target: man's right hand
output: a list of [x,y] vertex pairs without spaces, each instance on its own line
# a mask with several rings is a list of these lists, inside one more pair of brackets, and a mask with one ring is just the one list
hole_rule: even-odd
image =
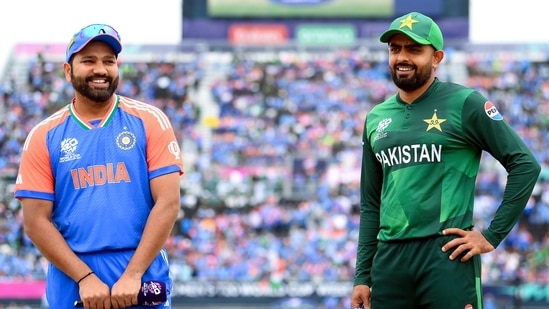
[[370,297],[371,291],[369,286],[365,285],[356,285],[353,289],[351,300],[351,308],[359,308],[370,309]]
[[86,278],[80,282],[79,287],[79,292],[80,296],[85,308],[109,309],[111,308],[110,291],[109,286],[102,282],[95,274]]

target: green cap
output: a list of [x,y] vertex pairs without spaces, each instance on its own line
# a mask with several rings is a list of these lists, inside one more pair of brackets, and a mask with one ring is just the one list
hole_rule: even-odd
[[397,18],[392,22],[388,30],[383,33],[380,38],[381,42],[387,43],[393,35],[400,33],[406,35],[416,42],[423,45],[432,45],[437,50],[441,50],[443,47],[443,35],[438,25],[429,17],[417,12],[413,12]]

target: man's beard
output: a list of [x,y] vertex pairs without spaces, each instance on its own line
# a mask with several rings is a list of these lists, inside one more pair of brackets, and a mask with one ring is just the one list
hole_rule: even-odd
[[430,68],[432,66],[425,66],[424,69],[419,70],[416,66],[416,71],[413,76],[399,77],[397,73],[396,69],[392,68],[390,71],[391,76],[394,83],[398,88],[404,91],[413,91],[418,89],[426,84],[430,78],[432,73]]
[[85,97],[93,101],[100,102],[105,102],[109,100],[116,90],[120,81],[118,75],[114,80],[110,77],[106,76],[99,77],[105,79],[108,84],[108,88],[93,88],[87,83],[94,78],[94,76],[83,78],[76,78],[71,72],[71,78],[73,87],[75,91],[81,94]]

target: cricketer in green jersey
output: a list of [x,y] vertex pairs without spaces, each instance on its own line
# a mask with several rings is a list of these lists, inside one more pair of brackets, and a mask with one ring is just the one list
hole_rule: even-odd
[[[482,309],[480,254],[493,251],[507,235],[521,216],[540,173],[540,166],[526,145],[498,111],[495,105],[478,92],[457,84],[441,81],[434,75],[444,56],[442,31],[432,19],[419,13],[412,12],[394,20],[379,40],[388,44],[389,64],[392,79],[398,89],[398,93],[372,109],[366,117],[363,134],[363,152],[361,176],[361,215],[355,278],[351,302],[352,308],[395,309],[409,308],[424,309]],[[476,178],[483,150],[489,153],[506,169],[508,176],[502,201],[487,229],[474,230],[473,209]]]

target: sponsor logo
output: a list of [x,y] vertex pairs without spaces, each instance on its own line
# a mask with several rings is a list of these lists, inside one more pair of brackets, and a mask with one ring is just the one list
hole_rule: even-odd
[[503,117],[499,112],[493,103],[489,101],[487,101],[484,105],[485,112],[487,116],[491,118],[493,120],[503,120]]
[[229,27],[228,34],[228,38],[231,43],[242,44],[282,44],[287,42],[289,37],[287,26],[275,24],[234,24]]
[[174,141],[173,141],[168,144],[168,150],[178,161],[180,158],[180,149],[178,143]]

